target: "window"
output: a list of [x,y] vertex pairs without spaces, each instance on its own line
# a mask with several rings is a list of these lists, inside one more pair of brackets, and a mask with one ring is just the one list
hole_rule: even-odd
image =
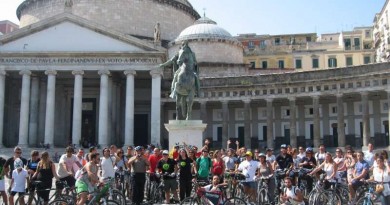
[[280,45],[280,38],[275,38],[275,39],[274,42],[275,40],[275,45]]
[[368,64],[371,63],[371,59],[370,56],[364,56],[364,64]]
[[353,64],[353,58],[351,57],[346,57],[346,66],[352,66]]
[[371,34],[370,30],[365,30],[365,38],[371,38]]
[[255,45],[253,41],[249,41],[248,44],[248,48],[250,49],[254,49]]
[[337,107],[333,106],[335,107],[332,107],[332,113],[335,114],[337,113]]
[[284,60],[279,60],[278,63],[279,68],[283,69],[284,67]]
[[313,39],[309,36],[306,37],[306,42],[311,42],[312,40]]
[[313,108],[309,108],[309,114],[312,115],[314,114],[314,109]]
[[255,69],[255,65],[256,65],[254,61],[252,61],[248,64],[250,64],[250,69]]
[[312,61],[312,68],[319,68],[319,59],[317,58],[313,58]]
[[300,59],[296,59],[295,61],[295,65],[296,69],[301,69],[302,67],[302,60]]
[[260,48],[265,48],[266,47],[266,43],[265,40],[261,40],[260,43]]
[[267,61],[262,61],[262,67],[263,69],[267,69],[268,66]]
[[290,110],[288,108],[286,111],[286,116],[290,116]]
[[354,44],[355,48],[354,46],[355,50],[360,50],[360,39],[358,38],[354,38]]
[[328,66],[329,68],[333,68],[337,67],[337,59],[334,57],[330,58],[328,60]]
[[345,50],[351,50],[351,39],[344,39],[344,44]]

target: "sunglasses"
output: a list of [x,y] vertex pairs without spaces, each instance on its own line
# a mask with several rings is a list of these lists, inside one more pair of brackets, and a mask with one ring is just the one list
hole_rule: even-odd
[[21,154],[23,152],[19,151],[14,152],[17,154]]

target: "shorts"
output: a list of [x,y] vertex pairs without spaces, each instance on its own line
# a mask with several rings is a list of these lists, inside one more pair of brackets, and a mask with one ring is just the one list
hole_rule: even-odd
[[0,181],[0,191],[5,191],[5,180],[3,179],[1,180]]
[[76,180],[75,179],[73,176],[70,175],[66,177],[60,179],[60,181],[66,182],[69,187],[74,187],[75,185]]
[[172,192],[177,191],[175,190],[179,187],[178,186],[176,179],[165,179],[164,182],[164,190],[167,192],[171,191]]
[[352,182],[352,186],[354,190],[357,190],[360,186],[364,185],[364,182],[359,180],[353,180]]
[[19,192],[11,191],[10,195],[11,194],[13,196],[15,196],[17,194],[20,196],[26,193],[24,192]]
[[85,182],[81,181],[76,181],[75,188],[77,194],[79,194],[83,192],[85,192],[89,193],[88,186]]
[[257,185],[256,182],[252,181],[250,182],[242,182],[242,184],[246,187],[253,189],[257,189]]

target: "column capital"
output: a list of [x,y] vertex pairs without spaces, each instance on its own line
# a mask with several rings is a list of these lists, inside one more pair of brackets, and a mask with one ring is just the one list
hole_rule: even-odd
[[342,93],[336,93],[336,97],[339,98],[343,97],[344,94]]
[[110,71],[108,70],[100,70],[99,69],[98,74],[102,76],[103,75],[110,75]]
[[[5,76],[6,75],[6,71],[1,69],[0,72],[0,76]],[[0,142],[0,144],[1,144],[1,143]]]
[[84,71],[82,70],[73,70],[72,73],[72,75],[84,75]]
[[230,102],[227,100],[222,100],[221,103],[222,105],[226,105]]
[[150,71],[150,74],[152,77],[153,78],[161,77],[163,74],[162,70],[160,69],[154,69]]
[[247,98],[248,99],[242,99],[243,103],[248,104],[251,102],[251,99]]
[[47,75],[57,75],[57,71],[55,70],[46,70],[45,73]]
[[21,75],[26,75],[30,76],[32,73],[30,70],[22,70],[18,73]]
[[133,76],[136,75],[136,71],[134,70],[125,70],[124,73],[126,76],[133,75]]
[[272,103],[274,99],[272,98],[269,98],[265,99],[267,103]]
[[288,99],[290,101],[296,101],[296,97],[294,96],[289,96]]
[[312,99],[315,100],[319,100],[320,96],[321,95],[314,95],[310,97],[314,98]]
[[368,95],[368,91],[362,91],[361,94],[362,96],[367,97]]

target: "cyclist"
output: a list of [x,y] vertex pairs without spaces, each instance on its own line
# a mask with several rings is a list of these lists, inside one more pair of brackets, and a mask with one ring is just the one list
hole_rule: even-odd
[[7,195],[5,189],[5,182],[4,177],[5,173],[4,170],[4,166],[6,162],[6,160],[2,157],[0,155],[0,193],[3,200],[4,205],[7,205],[8,203]]
[[115,175],[116,183],[117,187],[119,187],[119,183],[118,178],[120,178],[120,181],[124,182],[125,169],[126,171],[127,169],[127,165],[126,163],[128,159],[124,156],[124,152],[121,147],[118,150],[117,148],[116,159],[118,160],[115,165],[114,169],[115,171]]
[[[274,196],[275,190],[275,183],[271,179],[273,176],[274,171],[270,162],[266,161],[266,156],[263,152],[258,155],[259,159],[259,165],[258,176],[261,177],[269,178],[268,180],[268,184],[269,192],[271,196]],[[272,203],[274,198],[275,197],[270,197],[270,202]]]
[[157,166],[158,170],[162,172],[163,176],[164,183],[164,187],[166,203],[169,204],[170,202],[170,193],[173,193],[174,199],[177,203],[178,201],[178,196],[177,191],[178,185],[176,180],[177,170],[177,163],[174,159],[170,158],[169,157],[169,152],[168,150],[164,150],[162,159],[159,161]]
[[220,150],[216,150],[213,155],[212,166],[212,174],[220,176],[221,182],[222,184],[223,180],[223,176],[226,168],[225,169],[225,164],[222,158],[222,155]]
[[28,173],[30,178],[29,191],[34,191],[35,189],[35,185],[34,187],[33,181],[34,181],[32,177],[37,169],[37,166],[40,160],[39,156],[39,152],[37,150],[33,150],[32,152],[31,150],[31,158],[27,160],[27,162],[26,169]]
[[341,149],[339,148],[337,148],[335,152],[336,154],[336,158],[335,156],[334,161],[337,166],[337,177],[335,178],[338,178],[340,183],[343,180],[341,179],[345,179],[347,175],[346,170],[347,170],[345,162],[345,158],[343,157],[343,153]]
[[368,149],[368,150],[364,152],[364,160],[368,163],[371,168],[375,160],[374,158],[375,154],[373,151],[374,149],[374,147],[372,143],[368,143],[367,147]]
[[[275,171],[277,168],[281,170],[290,169],[293,165],[293,159],[291,155],[287,153],[287,146],[286,144],[282,144],[280,148],[281,148],[280,154],[276,157],[274,164]],[[281,181],[285,176],[283,175],[281,175],[276,177],[276,182],[278,187],[278,191],[280,191]],[[294,173],[292,172],[287,171],[286,174],[288,177],[291,173],[292,177]]]
[[282,203],[282,205],[305,205],[304,201],[303,200],[303,195],[300,189],[292,184],[292,180],[290,177],[286,177],[284,180],[285,187],[282,194],[281,193],[280,199]]
[[195,173],[197,174],[199,180],[209,181],[208,180],[209,174],[211,171],[212,166],[212,162],[209,156],[208,155],[208,151],[207,149],[203,149],[202,152],[202,156],[197,159],[196,162],[196,169]]
[[142,203],[144,198],[144,189],[146,177],[146,171],[148,166],[150,166],[150,165],[149,161],[142,156],[142,147],[140,146],[135,147],[136,155],[129,159],[128,163],[128,167],[132,167],[132,189],[133,193],[132,195],[133,199],[132,199],[135,204],[138,205]]
[[[273,166],[274,164],[274,163],[276,159],[275,155],[273,155],[273,149],[271,148],[267,148],[266,151],[266,160],[272,164]],[[273,168],[275,168],[274,166]]]
[[302,158],[306,157],[305,149],[301,146],[299,146],[298,151],[299,151],[298,156],[300,159],[304,159]]
[[[313,150],[311,147],[307,147],[305,151],[306,152],[306,156],[302,159],[300,164],[298,165],[301,167],[307,169],[312,169],[316,167],[317,163],[317,162],[313,155]],[[299,172],[298,183],[299,184],[302,179],[305,179],[307,183],[307,188],[310,193],[313,187],[313,181],[312,177],[308,176],[307,177],[307,172]]]
[[378,166],[374,168],[372,178],[368,181],[374,181],[378,183],[383,183],[383,188],[384,188],[382,192],[376,192],[378,197],[381,202],[381,205],[386,205],[390,204],[390,191],[389,187],[390,177],[390,169],[386,161],[385,163],[385,159],[383,156],[379,156],[376,160],[376,162]]
[[77,201],[76,205],[83,205],[87,202],[88,194],[94,191],[94,185],[95,185],[99,183],[98,170],[98,166],[97,166],[100,162],[100,160],[99,153],[92,153],[89,155],[90,161],[82,168],[82,172],[78,178],[75,186],[77,195],[78,195]]
[[[3,172],[4,172],[6,177],[10,179],[12,179],[12,175],[14,168],[14,163],[15,159],[19,158],[23,163],[23,167],[27,164],[27,160],[25,158],[21,157],[22,153],[22,149],[19,147],[15,147],[14,150],[14,156],[7,159],[7,160],[4,165]],[[8,192],[10,192],[11,188],[9,185]]]
[[179,192],[181,202],[184,198],[185,198],[190,196],[192,188],[192,175],[193,163],[194,161],[188,157],[186,150],[180,148],[179,153],[179,157],[177,163],[179,170],[180,175],[179,182],[180,187],[179,188]]
[[[115,155],[111,155],[111,150],[107,148],[104,148],[103,151],[103,157],[101,157],[100,167],[101,171],[101,182],[103,182],[108,179],[110,178],[114,178],[115,176],[115,169],[114,169],[116,164],[120,159]],[[116,151],[116,146],[115,149]],[[114,150],[113,148],[112,150]]]
[[206,192],[205,196],[211,203],[209,204],[215,204],[215,205],[219,204],[223,204],[223,200],[220,196],[220,194],[222,191],[221,187],[226,186],[228,185],[225,183],[220,183],[221,180],[219,176],[217,175],[213,175],[211,184],[203,187],[204,191]]
[[337,169],[337,165],[334,162],[331,153],[327,152],[325,155],[325,161],[312,171],[309,175],[312,175],[316,173],[321,170],[323,170],[324,171],[326,175],[325,180],[325,189],[327,189],[330,187],[330,183],[328,182],[334,183],[335,181],[336,173]]
[[318,151],[315,155],[316,161],[317,159],[318,164],[322,164],[325,159],[325,153],[326,155],[325,147],[322,143],[321,145],[319,145]]
[[[17,157],[14,161],[14,168],[12,175],[11,184],[10,182],[11,192],[9,198],[9,203],[10,205],[14,205],[14,197],[17,193],[19,197],[25,193],[26,183],[29,184],[29,176],[27,170],[24,169],[22,160],[18,158]],[[24,201],[22,197],[22,201],[21,204],[24,204]]]
[[369,166],[369,164],[364,160],[364,156],[363,152],[359,151],[361,152],[357,152],[357,161],[355,165],[351,180],[348,184],[350,199],[350,203],[353,204],[354,202],[355,197],[355,193],[358,187],[362,186],[364,184],[363,180],[368,178]]
[[73,187],[75,186],[75,182],[74,173],[75,173],[73,169],[74,164],[76,164],[80,169],[82,166],[77,159],[77,157],[73,155],[74,150],[73,147],[69,146],[66,149],[66,154],[63,154],[61,157],[58,165],[57,174],[59,177],[61,181],[66,182],[69,187]]
[[223,159],[225,163],[225,171],[233,171],[237,168],[236,167],[237,158],[233,156],[233,154],[234,150],[230,148],[227,151],[227,157],[226,155]]
[[256,176],[256,171],[258,170],[259,166],[259,162],[252,159],[252,152],[248,151],[245,154],[246,160],[240,163],[237,169],[237,170],[242,172],[242,174],[247,177],[246,178],[245,182],[243,182],[244,187],[244,191],[247,196],[250,196],[250,201],[254,202],[256,197],[256,192],[257,186],[255,180]]

